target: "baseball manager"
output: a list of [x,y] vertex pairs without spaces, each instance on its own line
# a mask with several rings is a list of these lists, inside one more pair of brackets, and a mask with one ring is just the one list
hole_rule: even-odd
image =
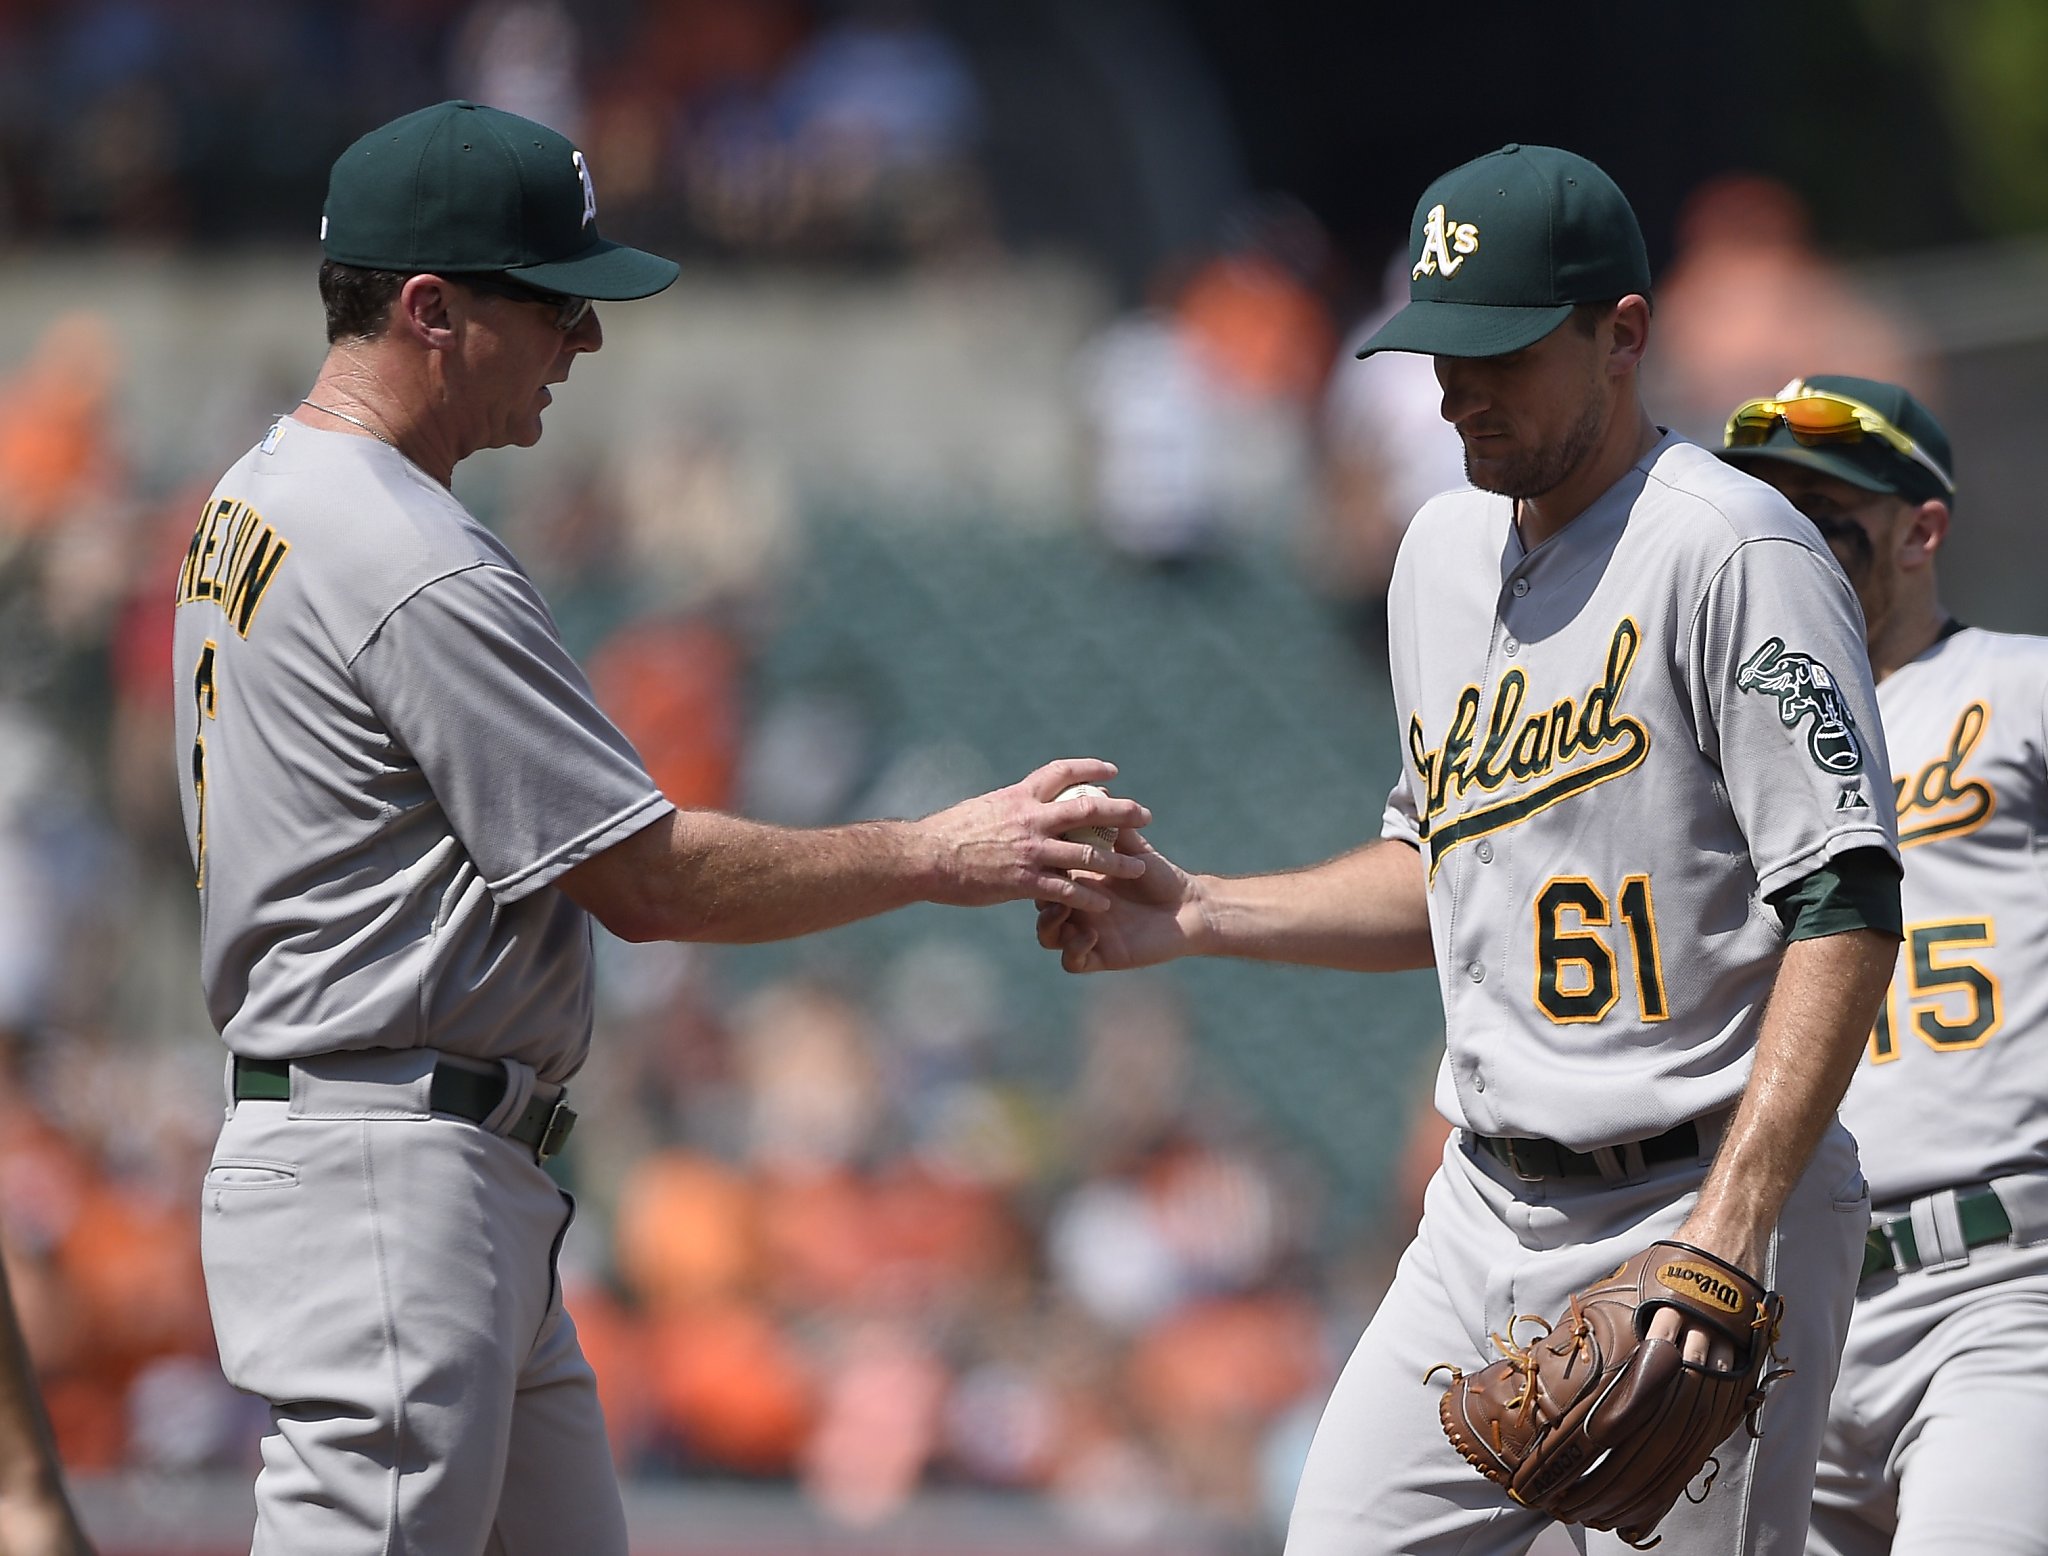
[[305,400],[229,470],[205,505],[178,579],[175,639],[183,815],[198,874],[204,995],[231,1054],[228,1116],[203,1187],[202,1250],[223,1370],[271,1406],[257,1487],[256,1553],[625,1556],[626,1532],[591,1373],[560,1303],[553,1263],[571,1208],[542,1167],[574,1122],[564,1096],[592,1033],[591,917],[629,939],[765,940],[799,935],[924,899],[968,906],[1035,897],[1099,906],[1103,881],[1144,867],[1059,836],[1084,825],[1136,826],[1146,813],[1129,799],[1054,796],[1114,772],[1107,762],[1069,759],[926,819],[797,832],[673,807],[601,712],[520,564],[449,492],[455,465],[478,449],[536,443],[553,387],[604,340],[593,302],[645,298],[671,284],[675,264],[600,237],[592,174],[581,151],[540,123],[452,101],[397,119],[356,141],[333,167],[322,225],[328,354]]

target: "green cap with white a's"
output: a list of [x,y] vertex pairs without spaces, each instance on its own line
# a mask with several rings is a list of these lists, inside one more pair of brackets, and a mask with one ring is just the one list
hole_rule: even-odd
[[676,262],[602,238],[597,228],[595,188],[585,156],[566,137],[534,120],[458,99],[416,111],[370,132],[351,145],[333,165],[321,228],[323,251],[333,261],[362,268],[417,273],[503,273],[548,291],[603,300],[639,299],[665,289],[680,273]]
[[1650,265],[1638,222],[1626,198],[1606,173],[1588,159],[1554,147],[1511,144],[1455,168],[1432,183],[1418,203],[1412,227],[1410,302],[1369,339],[1358,356],[1389,350],[1468,358],[1504,355],[1533,344],[1558,327],[1577,304],[1650,293]]

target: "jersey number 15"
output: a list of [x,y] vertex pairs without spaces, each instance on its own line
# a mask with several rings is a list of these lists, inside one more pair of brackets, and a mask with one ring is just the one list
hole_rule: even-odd
[[[2002,1022],[1999,980],[1979,961],[1963,953],[1991,948],[1995,943],[1995,928],[1989,920],[1960,920],[1908,925],[1901,959],[1906,977],[1909,1026],[1934,1052],[1954,1052],[1982,1047]],[[1872,1063],[1885,1063],[1899,1058],[1895,987],[1888,988],[1867,1045]]]

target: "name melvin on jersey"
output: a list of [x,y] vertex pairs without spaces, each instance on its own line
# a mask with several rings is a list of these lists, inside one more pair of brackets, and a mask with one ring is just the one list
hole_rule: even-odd
[[266,592],[291,546],[255,509],[240,501],[224,497],[205,506],[178,575],[176,603],[215,602],[241,637],[247,637]]

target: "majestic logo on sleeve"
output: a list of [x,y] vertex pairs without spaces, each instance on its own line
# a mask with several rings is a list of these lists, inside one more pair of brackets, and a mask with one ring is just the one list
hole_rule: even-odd
[[1910,847],[1969,833],[1984,825],[1995,811],[1996,799],[1990,785],[1978,778],[1963,779],[1962,768],[1982,738],[1991,713],[1986,703],[1974,700],[1962,710],[1950,734],[1947,751],[1914,773],[1893,778],[1900,847]]
[[1449,276],[1458,270],[1466,257],[1476,251],[1479,245],[1478,229],[1474,224],[1449,222],[1444,205],[1438,204],[1430,210],[1425,220],[1421,257],[1411,271],[1411,280],[1438,273]]
[[[1521,668],[1509,669],[1499,680],[1481,730],[1481,692],[1476,686],[1463,689],[1442,742],[1430,748],[1419,714],[1411,714],[1408,729],[1409,754],[1422,790],[1420,829],[1432,873],[1457,845],[1517,825],[1555,804],[1636,769],[1648,754],[1652,737],[1641,721],[1618,710],[1641,640],[1640,628],[1626,617],[1614,628],[1602,678],[1577,698],[1567,696],[1548,706],[1527,710],[1528,682]],[[1483,795],[1507,794],[1443,822],[1438,819],[1475,789]]]
[[1851,714],[1834,675],[1813,657],[1787,650],[1782,638],[1769,637],[1739,668],[1736,685],[1744,692],[1767,694],[1776,698],[1782,723],[1791,728],[1811,717],[1805,733],[1810,757],[1824,771],[1839,776],[1857,773],[1863,769],[1863,751]]

